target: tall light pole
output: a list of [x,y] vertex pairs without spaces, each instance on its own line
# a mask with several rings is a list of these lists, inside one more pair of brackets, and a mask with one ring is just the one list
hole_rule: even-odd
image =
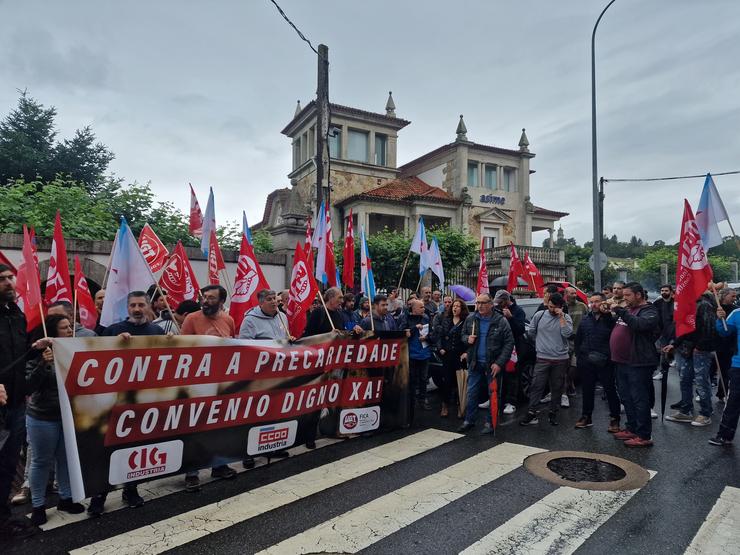
[[595,49],[595,41],[596,31],[599,24],[606,11],[617,0],[611,0],[601,12],[593,28],[591,46],[591,75],[592,93],[591,97],[592,111],[592,184],[593,206],[593,250],[594,272],[594,291],[600,292],[602,288],[601,279],[600,259],[601,249],[601,239],[603,235],[602,223],[600,215],[601,195],[599,188],[599,183],[597,159],[596,103]]

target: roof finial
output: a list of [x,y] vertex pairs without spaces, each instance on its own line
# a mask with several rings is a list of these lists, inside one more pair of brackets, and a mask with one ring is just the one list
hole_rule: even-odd
[[525,130],[525,128],[522,128],[522,132],[518,145],[520,147],[520,151],[523,152],[529,152],[529,143]]
[[297,100],[296,111],[295,109],[294,117],[296,117],[302,110],[300,100]]
[[385,108],[386,112],[386,116],[391,117],[396,117],[395,109],[396,109],[395,103],[394,103],[392,95],[392,91],[389,91],[389,95]]
[[459,122],[456,131],[457,136],[456,141],[467,141],[468,139],[466,134],[467,130],[463,119],[463,115],[461,113]]

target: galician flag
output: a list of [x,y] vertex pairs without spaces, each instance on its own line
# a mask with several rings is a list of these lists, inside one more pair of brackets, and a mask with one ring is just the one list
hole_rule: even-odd
[[410,251],[420,255],[420,261],[419,274],[422,275],[432,266],[433,262],[430,255],[429,245],[427,241],[425,227],[423,217],[420,217],[418,223],[416,231],[410,249]]
[[213,190],[210,187],[209,196],[203,221],[201,244],[201,250],[204,256],[208,257],[211,230],[215,231],[216,227],[215,218],[215,211]]
[[711,174],[707,174],[695,217],[696,225],[704,248],[708,249],[722,244],[723,240],[718,224],[724,221],[729,221],[729,217],[713,180]]
[[444,283],[445,281],[444,270],[439,247],[436,237],[433,237],[430,248],[431,270],[437,276],[440,281],[440,289],[444,291]]
[[372,301],[376,294],[374,278],[372,267],[372,262],[367,244],[364,226],[361,226],[361,247],[360,256],[361,268],[361,292]]
[[320,281],[326,286],[337,286],[336,268],[333,251],[333,243],[331,237],[331,221],[326,209],[326,204],[322,204],[319,209],[313,234],[311,243],[312,247],[317,249],[317,254],[314,272],[315,278]]
[[130,291],[146,291],[155,281],[150,268],[140,249],[134,236],[125,219],[121,217],[121,222],[111,255],[110,268],[106,288],[106,294],[99,324],[106,327],[124,320],[128,317],[127,298]]
[[247,219],[245,211],[243,211],[243,233],[246,237],[248,242],[253,245],[253,241],[251,232]]

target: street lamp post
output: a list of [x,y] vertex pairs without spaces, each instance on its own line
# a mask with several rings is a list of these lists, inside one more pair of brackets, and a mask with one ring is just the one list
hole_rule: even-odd
[[600,215],[601,195],[599,188],[599,183],[597,159],[596,103],[595,49],[595,41],[596,31],[599,24],[606,11],[617,0],[611,0],[601,12],[593,28],[591,46],[591,75],[592,93],[591,97],[592,111],[592,184],[593,206],[593,250],[594,272],[594,291],[600,292],[602,288],[601,279],[600,259],[601,249],[601,239],[603,235],[602,223]]

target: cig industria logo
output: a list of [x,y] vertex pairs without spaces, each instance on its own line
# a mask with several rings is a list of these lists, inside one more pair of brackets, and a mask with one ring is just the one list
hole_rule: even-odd
[[163,475],[178,471],[182,465],[183,450],[184,444],[180,439],[164,442],[117,450],[111,454],[109,472],[109,483],[115,485],[149,477],[155,475]]

